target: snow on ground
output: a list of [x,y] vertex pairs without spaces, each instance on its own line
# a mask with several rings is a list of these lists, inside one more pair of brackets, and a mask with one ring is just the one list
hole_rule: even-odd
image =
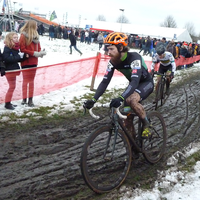
[[158,171],[158,180],[156,181],[152,190],[146,190],[136,189],[132,191],[130,189],[124,188],[126,194],[119,200],[195,200],[200,199],[200,161],[197,162],[192,172],[188,173],[184,171],[179,171],[177,167],[178,162],[182,161],[189,156],[200,150],[200,142],[195,142],[197,143],[192,143],[179,152],[176,152],[173,156],[169,158],[167,164],[169,167],[169,169],[165,171]]
[[[199,151],[200,147],[200,142],[192,144],[180,152],[184,152],[184,154],[178,152],[173,156],[169,159],[168,163],[171,167],[166,171],[158,172],[160,179],[155,182],[155,187],[151,190],[145,190],[137,189],[132,191],[128,188],[123,188],[127,191],[125,195],[121,200],[158,200],[162,199],[173,200],[195,200],[200,199],[200,162],[197,162],[194,168],[194,172],[188,173],[182,171],[178,171],[176,165],[181,156],[186,157],[197,151]],[[44,36],[40,37],[41,47],[46,49],[47,53],[45,57],[39,59],[39,66],[43,66],[70,61],[76,60],[80,58],[84,58],[96,56],[98,51],[98,44],[93,44],[89,45],[84,43],[77,42],[77,47],[82,51],[83,55],[80,57],[79,53],[74,50],[72,55],[69,54],[69,45],[70,45],[68,40],[58,39],[50,41],[48,37]],[[79,82],[79,83],[69,86],[58,91],[51,92],[40,96],[34,97],[34,102],[36,107],[43,106],[54,106],[51,114],[59,112],[60,108],[58,105],[62,104],[62,110],[73,110],[73,105],[69,102],[75,97],[77,98],[87,93],[91,92],[88,87],[91,83],[91,79],[87,79]],[[22,115],[24,111],[30,110],[30,114],[34,114],[31,111],[33,108],[22,106],[20,101],[12,102],[17,105],[16,109],[13,111],[6,110],[4,107],[4,104],[0,104],[0,115],[13,112],[18,115]],[[114,88],[124,88],[127,83],[125,77],[115,77],[111,82],[108,89]],[[184,70],[180,70],[175,72],[175,78],[173,82],[177,81],[185,75]],[[195,64],[192,70],[200,71],[200,64]],[[95,84],[95,89],[101,80],[102,77],[97,77]],[[9,120],[9,116],[4,116],[0,121],[5,121]],[[144,60],[151,60],[150,56],[144,56]],[[1,48],[3,50],[3,41],[0,42]],[[99,51],[103,54],[103,49]]]

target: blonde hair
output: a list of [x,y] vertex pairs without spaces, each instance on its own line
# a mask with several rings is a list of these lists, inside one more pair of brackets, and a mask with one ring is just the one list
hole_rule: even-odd
[[20,30],[20,33],[25,33],[26,37],[25,36],[26,40],[26,44],[29,45],[34,39],[39,38],[37,30],[37,22],[33,20],[28,20]]
[[4,41],[5,45],[9,47],[11,50],[15,45],[12,41],[14,35],[19,35],[15,32],[11,32],[7,34]]

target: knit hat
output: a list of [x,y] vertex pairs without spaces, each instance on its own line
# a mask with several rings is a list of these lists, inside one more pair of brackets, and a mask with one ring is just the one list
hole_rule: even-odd
[[183,44],[184,46],[188,46],[188,45],[185,41]]

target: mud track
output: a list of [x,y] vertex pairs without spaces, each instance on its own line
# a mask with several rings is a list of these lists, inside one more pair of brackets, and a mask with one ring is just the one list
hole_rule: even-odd
[[[105,119],[98,122],[88,116],[78,118],[72,121],[67,121],[66,123],[56,127],[50,124],[45,126],[38,127],[38,128],[29,132],[9,132],[5,130],[0,130],[0,200],[60,200],[102,199],[113,199],[107,195],[97,195],[87,188],[83,180],[81,175],[79,166],[81,149],[86,137],[90,134],[90,130],[93,130],[106,121]],[[168,156],[175,151],[198,139],[200,134],[200,80],[194,76],[191,80],[184,84],[175,86],[163,106],[159,110],[164,117],[167,126],[168,138],[166,154],[162,162],[156,165],[156,168],[160,169],[164,168],[165,162]],[[132,177],[136,174],[140,176],[147,170],[153,168],[141,156],[128,175],[126,183],[136,185],[137,183],[131,183]],[[147,111],[153,110],[153,104],[145,101],[144,105]],[[150,182],[153,177],[148,177],[145,181]],[[141,183],[145,180],[142,179],[137,181]]]

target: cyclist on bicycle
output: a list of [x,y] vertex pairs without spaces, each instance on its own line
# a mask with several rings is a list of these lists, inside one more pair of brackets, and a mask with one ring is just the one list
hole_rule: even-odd
[[[111,58],[108,63],[106,72],[102,81],[99,85],[96,92],[94,96],[91,100],[87,100],[83,105],[88,109],[92,108],[101,95],[104,93],[114,73],[115,69],[119,71],[128,79],[129,83],[128,87],[124,91],[119,97],[111,100],[110,107],[114,107],[116,108],[120,106],[122,102],[131,107],[134,112],[138,115],[142,121],[144,126],[144,130],[142,134],[143,137],[148,137],[150,134],[149,129],[149,125],[150,125],[143,107],[140,103],[140,101],[145,99],[153,92],[154,86],[153,79],[151,75],[148,71],[148,69],[141,55],[135,52],[129,52],[128,42],[128,38],[126,34],[118,32],[112,32],[105,38],[104,43],[108,50],[108,54]],[[131,132],[133,129],[133,122],[131,118],[132,117],[128,117],[126,121],[126,125],[131,127],[129,127]]]
[[[156,63],[160,62],[160,66],[158,72],[161,74],[167,73],[165,74],[170,76],[167,76],[166,85],[166,92],[167,96],[169,93],[169,89],[170,83],[174,77],[174,73],[176,69],[176,65],[174,57],[171,52],[166,51],[165,47],[166,46],[161,43],[158,43],[156,47],[156,52],[153,57],[152,60],[151,71],[152,75],[154,72],[154,68]],[[157,75],[157,80],[156,89],[157,91],[159,81],[161,80],[161,75]],[[155,101],[154,102],[155,104]]]

